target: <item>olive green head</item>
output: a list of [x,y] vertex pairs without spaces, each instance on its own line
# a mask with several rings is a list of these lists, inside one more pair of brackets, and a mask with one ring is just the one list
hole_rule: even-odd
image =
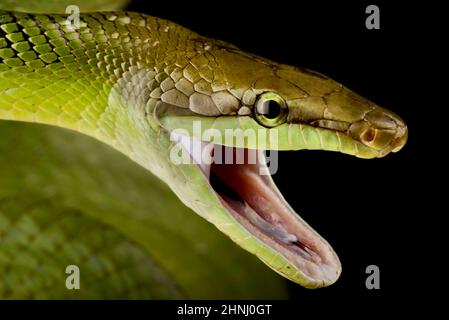
[[[173,91],[167,96],[162,95],[162,103],[158,112],[162,125],[170,129],[181,128],[189,130],[192,121],[201,117],[203,131],[210,128],[221,130],[228,128],[254,129],[277,132],[276,148],[281,150],[320,149],[338,151],[364,158],[382,157],[391,151],[399,151],[407,140],[407,128],[403,121],[394,113],[380,107],[325,76],[309,70],[280,64],[243,52],[228,44],[201,38],[195,42],[196,50],[189,58],[187,66],[183,70],[183,77],[177,81],[175,91],[177,99],[174,99]],[[246,144],[242,147],[258,147]],[[204,118],[211,118],[209,122]]]

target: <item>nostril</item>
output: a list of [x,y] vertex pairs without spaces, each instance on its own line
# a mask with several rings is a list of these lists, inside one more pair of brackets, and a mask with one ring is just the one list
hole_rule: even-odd
[[376,138],[377,133],[375,129],[376,128],[371,127],[369,123],[363,120],[352,124],[351,125],[348,131],[351,137],[365,144],[371,144]]
[[361,136],[362,141],[366,143],[368,143],[372,142],[375,138],[376,134],[376,130],[372,128],[369,128],[363,132]]

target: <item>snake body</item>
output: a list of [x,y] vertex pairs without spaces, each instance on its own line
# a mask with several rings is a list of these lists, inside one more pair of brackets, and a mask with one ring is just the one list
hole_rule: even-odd
[[[172,132],[181,129],[191,138],[226,145],[214,137],[204,138],[203,131],[212,128],[224,134],[226,129],[241,129],[237,135],[247,129],[263,131],[269,136],[267,149],[289,150],[316,149],[342,152],[364,158],[381,157],[404,146],[407,136],[407,127],[399,117],[352,92],[340,84],[316,72],[281,64],[241,51],[231,44],[203,37],[172,22],[143,14],[122,11],[81,14],[79,25],[75,28],[67,24],[67,14],[38,14],[0,11],[0,119],[40,123],[63,127],[94,137],[126,155],[166,183],[184,204],[209,221],[244,249],[254,254],[281,275],[304,286],[312,288],[329,285],[337,279],[341,271],[340,262],[330,246],[295,214],[291,224],[298,224],[311,240],[301,250],[319,258],[304,261],[283,247],[283,242],[293,241],[296,237],[282,229],[283,225],[273,226],[259,216],[243,218],[232,214],[211,186],[209,179],[197,165],[177,165],[169,158],[177,142],[173,140]],[[288,111],[280,123],[262,124],[256,120],[255,106],[264,94],[279,96]],[[232,147],[258,149],[257,142],[237,138]],[[193,121],[200,121],[202,128],[199,133],[192,129]],[[264,177],[264,185],[274,188],[268,175]],[[276,141],[271,140],[271,132],[276,132]],[[266,232],[277,239],[269,240]],[[279,201],[285,202],[279,193]]]

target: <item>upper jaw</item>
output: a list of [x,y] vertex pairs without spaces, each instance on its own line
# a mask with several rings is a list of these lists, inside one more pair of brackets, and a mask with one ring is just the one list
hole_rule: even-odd
[[343,121],[332,119],[315,120],[308,123],[313,126],[322,130],[332,130],[340,132],[369,148],[375,152],[377,157],[382,157],[391,152],[397,152],[403,148],[408,138],[408,129],[403,120],[397,115],[390,111],[376,106],[363,114],[357,121]]
[[391,152],[397,152],[403,148],[406,143],[408,136],[408,128],[402,123],[395,124],[390,127],[377,127],[372,124],[365,121],[359,121],[351,124],[346,122],[327,120],[317,120],[308,124],[320,130],[330,130],[337,131],[356,141],[374,152],[375,157],[382,157]]

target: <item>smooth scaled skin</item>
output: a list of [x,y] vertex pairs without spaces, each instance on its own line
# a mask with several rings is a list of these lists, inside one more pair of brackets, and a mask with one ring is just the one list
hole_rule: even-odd
[[[402,148],[407,138],[407,128],[399,117],[352,92],[329,78],[311,71],[279,64],[241,51],[232,45],[203,37],[172,22],[137,13],[119,12],[81,14],[80,29],[74,30],[66,27],[66,15],[46,14],[35,15],[0,11],[0,119],[43,123],[72,129],[96,138],[125,154],[167,183],[184,204],[212,223],[243,248],[256,255],[274,270],[289,279],[309,288],[325,286],[331,284],[309,278],[290,261],[249,233],[225,210],[199,168],[193,165],[174,165],[169,158],[169,151],[174,144],[170,139],[170,131],[181,128],[191,131],[193,120],[201,120],[203,131],[209,128],[224,129],[254,129],[278,132],[276,148],[282,150],[318,149],[337,151],[365,158],[379,157]],[[286,101],[289,111],[286,123],[270,129],[258,124],[252,117],[252,109],[258,96],[265,92],[276,92]],[[242,142],[239,147],[258,147]],[[274,147],[274,141],[269,141],[268,147]]]

